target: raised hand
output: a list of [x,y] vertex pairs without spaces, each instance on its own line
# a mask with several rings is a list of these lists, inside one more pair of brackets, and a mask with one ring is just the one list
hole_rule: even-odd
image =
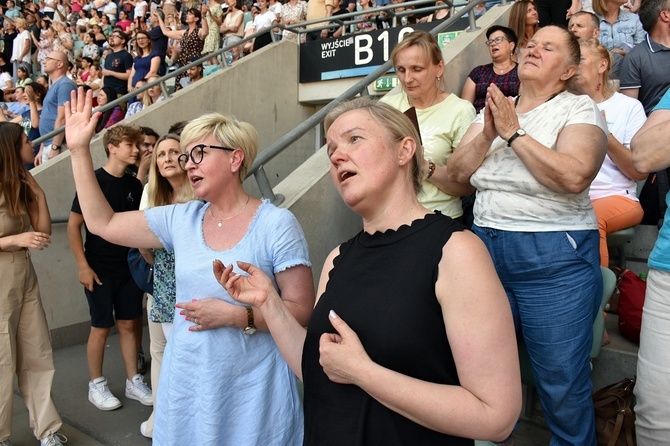
[[83,88],[79,87],[76,93],[71,91],[71,100],[65,103],[65,133],[68,146],[73,156],[81,152],[90,150],[89,144],[95,132],[96,125],[102,113],[92,113],[92,91],[84,92]]

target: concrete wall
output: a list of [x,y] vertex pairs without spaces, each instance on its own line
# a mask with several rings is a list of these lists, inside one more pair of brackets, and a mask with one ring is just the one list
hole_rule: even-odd
[[[252,123],[259,132],[259,147],[261,151],[313,114],[313,107],[300,105],[298,101],[298,55],[297,46],[290,42],[280,42],[238,62],[233,68],[221,70],[207,77],[196,86],[191,87],[152,107],[129,118],[125,122],[154,128],[159,133],[164,133],[173,122],[192,119],[204,113],[213,111],[235,115],[238,119]],[[82,286],[78,283],[77,268],[67,240],[66,224],[53,225],[52,244],[46,251],[33,253],[33,259],[40,281],[43,301],[55,348],[74,344],[86,340],[89,319],[88,308]],[[46,193],[52,216],[57,221],[67,219],[74,194],[69,156],[67,152],[47,164],[36,168],[32,172]],[[315,136],[312,130],[265,167],[273,187],[315,152]],[[101,166],[106,160],[100,137],[92,142],[95,166]],[[252,193],[258,195],[254,180],[246,180],[245,187]]]

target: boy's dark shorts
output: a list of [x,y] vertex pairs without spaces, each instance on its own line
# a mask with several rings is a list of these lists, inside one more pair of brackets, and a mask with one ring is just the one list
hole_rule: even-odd
[[133,320],[142,316],[142,307],[143,291],[139,289],[133,280],[129,275],[128,278],[113,279],[107,278],[99,278],[103,285],[94,284],[94,290],[91,292],[85,288],[85,292],[89,305],[91,320],[91,326],[98,328],[109,328],[115,326],[115,320]]

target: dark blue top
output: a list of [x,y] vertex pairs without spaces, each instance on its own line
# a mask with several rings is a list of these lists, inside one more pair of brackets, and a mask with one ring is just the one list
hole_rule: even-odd
[[136,57],[134,60],[134,65],[135,71],[134,75],[132,79],[132,86],[134,87],[138,81],[146,77],[150,70],[151,66],[151,60],[155,57],[159,57],[159,55],[156,51],[152,51],[149,55],[142,57]]

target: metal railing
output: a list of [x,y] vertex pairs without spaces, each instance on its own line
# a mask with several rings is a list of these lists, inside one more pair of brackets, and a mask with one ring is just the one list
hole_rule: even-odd
[[[245,179],[253,176],[263,197],[270,199],[274,204],[281,204],[283,197],[275,195],[264,168],[264,166],[310,130],[320,124],[328,113],[338,104],[354,97],[359,94],[367,94],[367,87],[392,67],[392,61],[389,60],[362,79],[296,127],[280,138],[259,154],[246,175]],[[190,68],[223,54],[236,46],[243,45],[256,37],[269,32],[274,43],[275,39],[273,28],[287,29],[299,33],[310,32],[322,29],[329,29],[333,26],[331,22],[341,23],[345,28],[351,24],[360,23],[361,19],[348,21],[345,19],[361,15],[360,11],[350,13],[339,15],[335,19],[331,17],[312,20],[286,26],[279,24],[254,33],[235,43],[225,46],[214,52],[206,55],[191,63],[168,73],[162,77],[139,88],[96,109],[95,112],[104,112],[133,98],[138,94],[159,85],[166,100],[170,95],[166,82],[170,79],[184,73]],[[379,7],[366,10],[366,13],[391,12],[395,17],[433,11],[441,8],[433,6],[395,13],[393,9],[411,7],[433,2],[433,0],[416,0],[404,3]],[[449,27],[484,0],[475,0],[432,28],[430,34],[435,35]],[[62,126],[33,141],[33,145],[39,144],[63,132],[66,127]],[[474,14],[469,14],[469,31],[476,29]],[[307,25],[328,22],[325,26],[306,29],[300,29]],[[450,1],[442,8],[453,7]],[[223,64],[228,67],[228,63],[223,56]],[[506,5],[508,0],[502,0],[501,5]]]
[[[247,178],[253,175],[263,196],[276,204],[283,202],[283,197],[275,195],[269,184],[262,186],[268,180],[262,167],[314,127],[321,124],[327,114],[340,103],[361,94],[367,94],[367,87],[392,68],[392,61],[389,60],[360,80],[313,115],[280,138],[257,156],[248,173]],[[476,0],[453,14],[446,20],[431,29],[430,33],[434,36],[446,29],[478,5],[486,0]],[[469,22],[473,31],[476,27],[474,14],[469,14]],[[508,0],[502,0],[501,5],[506,5]],[[400,4],[405,6],[414,2]]]

